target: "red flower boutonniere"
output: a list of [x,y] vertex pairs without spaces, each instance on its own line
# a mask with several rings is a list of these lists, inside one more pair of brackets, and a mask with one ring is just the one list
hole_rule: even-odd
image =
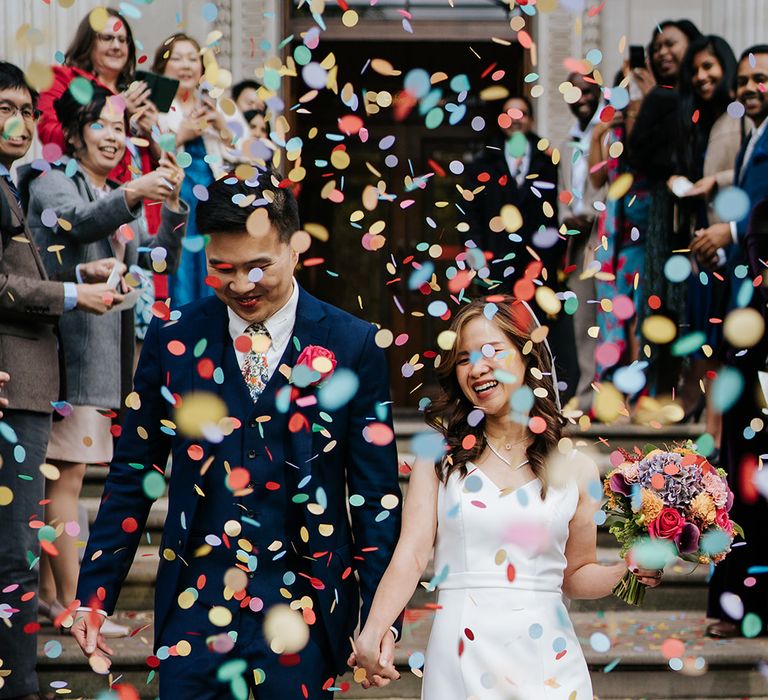
[[320,374],[318,378],[314,378],[305,386],[316,386],[325,381],[331,377],[337,365],[335,354],[331,351],[324,347],[316,345],[309,345],[302,350],[298,357],[294,371],[298,367],[302,365],[314,373]]

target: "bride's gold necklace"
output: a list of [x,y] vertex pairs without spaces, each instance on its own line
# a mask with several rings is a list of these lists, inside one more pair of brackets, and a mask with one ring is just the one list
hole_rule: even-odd
[[[530,462],[526,459],[514,467],[511,461],[503,456],[493,445],[487,433],[484,433],[487,444],[492,453],[500,459],[504,463],[514,470],[518,470]],[[508,443],[504,446],[507,451],[511,450],[513,446],[523,443],[527,438],[514,443]]]

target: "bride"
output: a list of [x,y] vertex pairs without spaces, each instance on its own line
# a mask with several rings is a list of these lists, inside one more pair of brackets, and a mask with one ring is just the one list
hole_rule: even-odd
[[[448,450],[437,468],[428,460],[416,460],[410,477],[400,538],[391,562],[378,587],[370,614],[354,645],[349,666],[365,669],[364,687],[385,685],[396,677],[389,629],[410,599],[435,549],[433,585],[439,589],[436,613],[426,653],[422,694],[423,700],[539,700],[543,699],[592,700],[593,694],[587,666],[562,597],[594,599],[607,596],[628,569],[624,560],[607,566],[596,563],[596,516],[602,492],[597,467],[590,460],[587,474],[562,476],[563,470],[549,469],[547,459],[552,451],[569,447],[561,442],[561,415],[551,354],[547,342],[531,342],[531,331],[539,325],[526,302],[498,296],[472,301],[457,312],[451,326],[456,339],[437,370],[442,394],[427,410],[427,422],[443,435]],[[658,585],[662,572],[633,569],[633,573],[647,586]],[[570,464],[585,462],[581,459],[569,459]]]

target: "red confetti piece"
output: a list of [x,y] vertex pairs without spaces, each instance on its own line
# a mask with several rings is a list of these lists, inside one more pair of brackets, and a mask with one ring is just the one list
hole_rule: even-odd
[[662,474],[656,473],[651,478],[651,484],[654,489],[659,490],[664,489],[665,480]]
[[473,631],[469,628],[465,628],[464,631],[465,636],[471,641],[474,641],[475,637]]
[[599,117],[601,122],[606,123],[612,121],[616,113],[616,109],[609,105],[602,109]]
[[659,296],[655,295],[651,295],[648,299],[648,306],[653,310],[658,310],[661,306],[661,300]]
[[200,574],[197,579],[195,586],[197,590],[201,590],[205,587],[207,579],[205,574]]
[[516,571],[514,566],[510,563],[507,567],[506,575],[509,582],[513,582],[515,579],[516,575]]
[[317,257],[315,258],[310,258],[306,259],[303,263],[305,267],[311,267],[320,265],[325,262],[324,258]]
[[170,308],[164,303],[159,301],[152,304],[151,311],[154,316],[164,321],[169,320],[170,316]]
[[240,467],[234,467],[227,476],[227,485],[230,490],[234,491],[238,491],[246,487],[250,480],[250,474],[247,469]]
[[532,416],[529,422],[529,429],[535,434],[541,434],[545,432],[547,427],[546,421],[540,416]]
[[199,360],[197,367],[197,371],[200,377],[204,379],[211,379],[213,375],[215,368],[213,361],[208,358],[203,358]]
[[23,630],[25,634],[35,634],[39,632],[41,625],[37,622],[31,622],[24,625]]
[[308,421],[302,414],[298,413],[294,413],[289,420],[289,425],[288,425],[290,433],[295,433],[304,430],[310,431],[310,426]]
[[662,655],[667,659],[678,658],[682,658],[685,652],[685,645],[682,640],[674,638],[668,638],[662,643],[661,648]]
[[357,134],[364,125],[363,119],[356,115],[350,114],[339,118],[338,123],[339,129],[343,132],[350,135]]
[[273,481],[269,481],[265,483],[265,488],[270,491],[276,491],[280,489],[281,487],[282,486],[278,483]]
[[494,63],[487,67],[481,74],[481,79],[485,78],[485,77],[491,73],[497,65],[496,61]]
[[435,161],[432,159],[428,159],[428,165],[438,176],[443,177],[446,175],[446,171]]
[[127,533],[131,533],[135,532],[138,528],[138,523],[136,519],[132,517],[126,517],[122,523],[122,527],[123,531]]
[[205,285],[213,289],[217,289],[221,287],[222,282],[220,278],[214,275],[207,275],[204,279]]
[[567,653],[567,649],[565,649],[558,653],[557,652],[555,659],[558,660],[559,660],[564,657]]
[[468,434],[463,438],[462,443],[462,448],[466,450],[470,450],[476,445],[477,441],[476,436],[472,434]]
[[172,355],[177,356],[181,356],[186,352],[186,347],[183,342],[176,340],[170,340],[167,345],[168,350]]
[[588,9],[588,16],[593,17],[601,12],[605,5],[605,0],[598,5],[593,6]]
[[524,30],[520,30],[517,35],[517,39],[521,46],[525,49],[530,49],[534,42],[531,36]]
[[475,500],[471,501],[471,504],[479,508],[484,509],[487,507],[486,504],[481,501],[480,501]]
[[247,353],[251,351],[253,346],[251,337],[247,335],[240,335],[235,339],[234,343],[235,347],[239,352],[243,353]]
[[147,657],[146,663],[150,668],[155,669],[159,668],[160,662],[159,658],[153,655]]

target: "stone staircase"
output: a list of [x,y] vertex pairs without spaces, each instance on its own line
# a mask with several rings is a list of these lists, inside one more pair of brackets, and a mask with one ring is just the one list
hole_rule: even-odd
[[[631,608],[613,597],[595,601],[573,601],[571,615],[591,670],[595,694],[603,700],[630,698],[762,698],[768,700],[768,639],[712,640],[704,637],[707,569],[679,561],[669,566],[662,587],[649,591],[642,609]],[[165,497],[154,504],[146,528],[144,545],[140,547],[119,599],[117,620],[133,629],[130,638],[111,641],[115,652],[112,675],[107,677],[94,674],[72,639],[44,622],[39,641],[39,670],[42,687],[73,698],[95,698],[112,684],[131,683],[144,699],[157,697],[157,681],[146,661],[152,653],[152,602],[158,558],[157,547],[168,508]],[[386,688],[363,691],[348,674],[337,682],[339,698],[419,698],[420,676],[408,666],[411,655],[426,648],[436,597],[420,587],[412,598],[396,660],[402,679]],[[703,434],[701,424],[651,428],[627,424],[571,430],[571,436],[577,446],[590,448],[599,453],[601,470],[609,468],[608,455],[616,448],[652,443],[661,445]],[[107,469],[89,466],[81,499],[91,522],[96,515]],[[411,463],[410,444],[412,436],[425,428],[418,416],[400,416],[395,424],[400,462]],[[598,559],[608,562],[617,560],[616,543],[608,532],[598,531]],[[608,650],[590,641],[597,632],[611,640]],[[407,476],[401,475],[401,488],[407,491]],[[421,580],[431,579],[431,567]]]

